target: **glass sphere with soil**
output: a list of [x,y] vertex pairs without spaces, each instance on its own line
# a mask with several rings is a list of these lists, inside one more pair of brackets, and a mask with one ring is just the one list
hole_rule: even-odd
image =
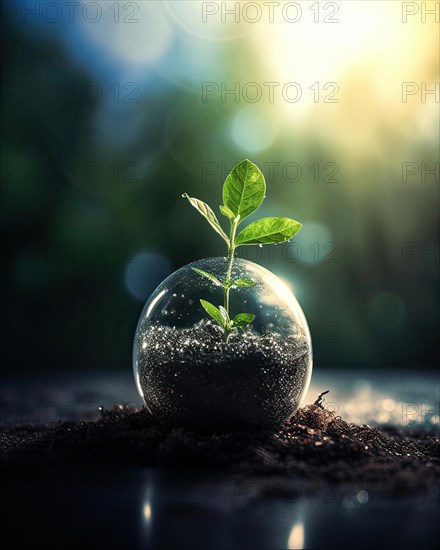
[[158,421],[176,427],[210,431],[278,429],[298,408],[310,382],[312,367],[311,339],[306,320],[296,298],[283,281],[266,269],[250,261],[234,258],[237,246],[269,244],[289,240],[300,228],[302,224],[288,218],[264,218],[251,223],[238,233],[237,229],[242,220],[259,207],[265,195],[264,177],[256,165],[247,160],[237,165],[225,181],[221,211],[230,221],[229,236],[224,232],[210,207],[197,199],[184,195],[228,244],[228,258],[210,258],[197,261],[182,267],[160,284],[145,305],[135,335],[133,355],[135,379],[146,406]]

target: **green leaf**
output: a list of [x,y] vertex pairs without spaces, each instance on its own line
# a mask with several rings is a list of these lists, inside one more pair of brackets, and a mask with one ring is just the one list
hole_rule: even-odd
[[232,281],[233,286],[248,287],[252,287],[256,286],[256,283],[250,279],[238,279],[234,281]]
[[219,323],[221,327],[225,326],[222,314],[221,314],[219,309],[215,306],[206,300],[200,299],[200,302],[202,306],[205,310],[213,319]]
[[223,203],[234,215],[236,219],[239,215],[241,221],[258,209],[264,198],[266,190],[265,180],[263,174],[255,164],[248,160],[244,160],[233,169],[226,179],[223,188]]
[[243,313],[238,313],[234,318],[232,322],[232,326],[237,328],[245,326],[251,323],[252,323],[255,318],[255,315],[251,314]]
[[227,311],[224,307],[220,305],[219,308],[220,313],[224,321],[224,325],[222,326],[229,327],[230,323],[230,319],[229,315]]
[[215,285],[223,287],[223,284],[213,275],[205,271],[193,267],[192,269],[197,273],[202,276],[207,278],[211,280]]
[[237,237],[236,242],[236,246],[244,245],[267,244],[278,243],[286,241],[292,238],[299,230],[302,224],[294,220],[287,218],[282,218],[268,217],[256,221],[250,224],[241,231]]
[[208,222],[213,228],[226,242],[229,246],[229,239],[228,237],[221,227],[217,218],[212,209],[204,202],[200,200],[193,197],[189,197],[187,193],[183,193],[182,197],[187,199],[190,203]]
[[227,207],[223,205],[220,205],[219,208],[221,213],[225,216],[231,221],[234,221],[235,217],[234,213]]

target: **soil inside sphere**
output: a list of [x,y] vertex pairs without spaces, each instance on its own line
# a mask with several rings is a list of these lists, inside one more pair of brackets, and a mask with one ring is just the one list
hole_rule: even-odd
[[188,328],[178,328],[152,324],[139,335],[138,364],[139,381],[147,407],[158,420],[176,426],[183,426],[195,429],[219,430],[276,428],[281,426],[297,409],[309,380],[311,353],[306,334],[299,329],[296,334],[285,336],[275,332],[257,333],[250,329],[232,332],[225,343],[222,338],[222,328],[209,320],[203,320]]

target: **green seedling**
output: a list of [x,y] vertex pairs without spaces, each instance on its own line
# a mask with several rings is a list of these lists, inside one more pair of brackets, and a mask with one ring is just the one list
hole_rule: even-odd
[[245,227],[237,234],[238,227],[247,217],[258,209],[265,197],[266,187],[264,176],[258,167],[249,160],[244,160],[236,166],[226,178],[223,188],[223,205],[219,206],[221,214],[228,218],[230,225],[229,236],[222,228],[214,212],[207,204],[200,200],[189,196],[185,192],[182,196],[208,221],[211,226],[223,239],[226,243],[228,248],[227,269],[225,279],[221,281],[211,273],[196,268],[192,268],[197,274],[210,280],[212,284],[223,288],[223,305],[216,306],[201,298],[200,303],[208,314],[219,324],[223,331],[223,338],[226,342],[231,331],[244,328],[253,322],[255,315],[248,313],[238,313],[232,320],[229,315],[230,297],[230,289],[237,287],[255,287],[255,282],[249,279],[231,280],[234,256],[237,247],[247,245],[261,245],[287,242],[301,229],[301,223],[287,217],[266,217],[253,222]]

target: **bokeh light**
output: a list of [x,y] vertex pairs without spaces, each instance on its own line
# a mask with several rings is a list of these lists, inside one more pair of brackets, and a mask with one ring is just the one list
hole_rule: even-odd
[[126,287],[131,294],[140,301],[145,302],[153,291],[159,284],[159,283],[171,273],[171,264],[167,258],[160,254],[149,252],[141,252],[129,261],[126,269],[125,280]]
[[244,154],[255,154],[265,150],[272,144],[275,138],[275,133],[274,126],[269,118],[262,112],[257,110],[252,106],[247,106],[238,111],[234,116],[231,127],[231,136],[237,149],[243,151]]
[[[105,1],[96,3],[96,14],[89,14],[89,19],[82,18],[84,34],[105,51],[105,55],[112,56],[125,63],[144,66],[149,64],[158,62],[168,49],[172,39],[172,29],[164,14],[157,6],[157,2],[118,2],[110,9]],[[80,0],[84,10],[91,11],[94,6],[86,0]],[[92,26],[89,21],[95,18],[98,19]],[[144,21],[142,25],[137,24],[140,20]],[[124,21],[128,24],[120,24]]]

